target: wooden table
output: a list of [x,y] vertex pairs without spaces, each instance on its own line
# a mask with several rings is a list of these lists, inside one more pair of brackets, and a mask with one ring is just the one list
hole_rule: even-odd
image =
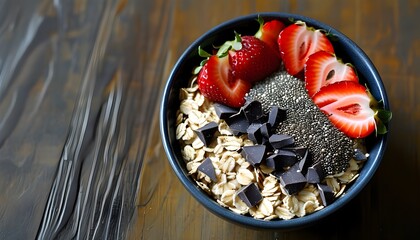
[[[420,174],[420,131],[417,125],[420,121],[420,101],[416,93],[420,87],[420,27],[420,1],[366,0],[344,1],[327,0],[319,1],[262,1],[240,0],[228,1],[148,0],[34,1],[2,1],[0,12],[0,239],[217,239],[404,239],[420,234],[419,178]],[[317,19],[338,29],[356,42],[371,58],[381,75],[389,97],[393,114],[389,143],[382,164],[369,185],[348,206],[316,225],[309,228],[286,232],[253,230],[232,224],[211,214],[186,192],[170,168],[162,147],[158,125],[158,109],[161,91],[173,65],[188,45],[209,29],[227,20],[247,14],[268,11],[277,11],[301,14]]]

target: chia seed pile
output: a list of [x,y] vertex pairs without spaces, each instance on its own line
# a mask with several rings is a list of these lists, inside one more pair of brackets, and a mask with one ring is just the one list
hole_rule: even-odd
[[304,82],[288,74],[284,70],[273,74],[267,79],[256,84],[250,91],[246,97],[247,101],[257,100],[261,102],[264,111],[267,112],[271,106],[278,106],[287,110],[287,115],[286,120],[280,123],[276,130],[278,133],[290,135],[294,137],[296,143],[301,146],[306,146],[312,154],[314,164],[320,163],[324,172],[328,175],[332,175],[340,172],[345,171],[354,152],[354,145],[353,141],[331,124],[328,118],[313,102],[305,91]]

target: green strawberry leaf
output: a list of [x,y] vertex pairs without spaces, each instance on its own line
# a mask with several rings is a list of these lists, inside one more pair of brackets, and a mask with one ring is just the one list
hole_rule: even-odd
[[338,36],[337,36],[329,31],[326,31],[324,32],[327,37],[328,37],[330,41],[336,42],[340,40],[339,39]]
[[366,91],[370,99],[370,108],[375,112],[374,116],[376,124],[376,135],[380,134],[384,134],[387,133],[387,129],[385,125],[387,123],[392,119],[392,112],[388,110],[384,109],[382,100],[379,101],[374,98],[366,84]]
[[225,56],[229,53],[227,52],[232,48],[232,44],[231,46],[230,42],[227,42],[221,46],[218,51],[216,55],[220,58]]
[[380,134],[382,135],[387,133],[387,129],[384,123],[379,119],[375,117],[376,123],[376,137],[379,133]]
[[378,109],[376,113],[376,116],[384,123],[389,123],[392,118],[392,112],[384,109]]
[[195,75],[199,74],[200,70],[201,72],[202,66],[200,66],[196,67],[193,71],[193,75]]
[[227,41],[221,46],[220,47],[216,55],[220,58],[225,56],[228,55],[229,50],[233,49],[233,50],[237,51],[241,49],[242,49],[242,40],[240,34],[238,34],[235,30],[235,39],[231,41]]
[[193,69],[193,75],[197,75],[201,70],[202,68],[211,56],[211,54],[207,52],[199,46],[198,49],[198,55],[201,57],[206,58],[204,59],[200,62],[200,65]]
[[199,46],[198,49],[198,53],[200,57],[208,58],[212,55],[210,54],[201,48],[201,46]]

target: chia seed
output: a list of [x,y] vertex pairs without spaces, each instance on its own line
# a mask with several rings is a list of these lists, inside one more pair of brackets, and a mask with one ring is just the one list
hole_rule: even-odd
[[246,97],[247,101],[257,100],[261,102],[264,112],[267,113],[271,106],[278,106],[287,110],[287,117],[285,121],[281,122],[275,131],[281,134],[287,134],[293,136],[297,145],[301,146],[305,146],[311,151],[313,158],[313,165],[320,163],[324,172],[328,175],[332,175],[346,170],[354,151],[354,145],[353,141],[340,131],[331,123],[326,115],[315,105],[306,92],[304,82],[290,75],[283,70],[272,75],[265,80],[258,83],[250,90]]

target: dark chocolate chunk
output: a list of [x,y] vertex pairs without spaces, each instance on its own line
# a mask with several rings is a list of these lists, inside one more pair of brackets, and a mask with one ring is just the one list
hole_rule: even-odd
[[218,124],[215,122],[210,122],[204,126],[194,131],[202,142],[207,146],[209,145],[214,135],[214,134],[218,128]]
[[281,108],[277,106],[272,106],[270,109],[268,117],[268,121],[274,130],[275,130],[280,122],[285,120],[286,118],[286,110]]
[[355,149],[354,152],[353,158],[357,161],[366,161],[367,159],[367,157],[365,153],[364,153],[359,149]]
[[318,189],[322,200],[323,205],[326,206],[327,206],[333,202],[334,198],[334,194],[331,188],[327,185],[321,184],[317,184]]
[[321,180],[318,173],[317,172],[315,168],[311,167],[309,167],[306,174],[306,178],[308,183],[314,183],[312,184],[319,183],[321,182]]
[[309,166],[312,164],[312,160],[311,155],[308,149],[307,149],[304,155],[299,162],[299,167],[302,173],[305,175]]
[[238,190],[237,195],[249,208],[256,206],[263,198],[262,195],[260,191],[255,183],[248,184],[250,185],[245,186]]
[[225,105],[218,103],[214,103],[213,105],[215,109],[217,116],[221,119],[226,119],[234,114],[236,114],[238,111],[238,109],[235,109]]
[[267,157],[265,161],[265,165],[269,168],[276,171],[276,170],[280,170],[282,169],[281,162],[279,159],[279,156],[277,154],[273,154],[268,157]]
[[270,136],[269,141],[273,148],[278,149],[294,144],[294,140],[292,136],[281,134],[274,134]]
[[268,116],[265,114],[264,113],[261,117],[254,121],[256,123],[261,123],[261,124],[269,122],[268,121]]
[[306,181],[308,181],[308,183],[320,183],[322,179],[321,178],[319,175],[320,175],[315,167],[308,167],[308,169],[306,173]]
[[284,150],[287,150],[295,152],[299,159],[300,160],[305,156],[307,149],[306,147],[300,146],[295,146],[293,147],[285,147]]
[[217,178],[214,167],[210,158],[206,158],[197,168],[197,170],[203,173],[209,177],[213,182],[217,182]]
[[273,175],[278,179],[280,180],[281,174],[282,176],[285,172],[290,171],[300,171],[298,166],[299,165],[295,164],[290,167],[282,168],[279,170],[275,170],[272,172],[270,173]]
[[322,165],[322,163],[318,163],[312,166],[312,168],[313,166],[316,170],[319,176],[321,181],[327,176],[327,174],[324,169]]
[[280,179],[280,176],[286,171],[284,169],[280,169],[278,170],[274,170],[271,174],[278,179]]
[[291,151],[283,150],[279,150],[278,149],[277,154],[280,158],[283,164],[283,167],[286,167],[294,165],[297,161],[297,158],[295,153]]
[[295,165],[282,174],[280,176],[280,183],[284,188],[289,195],[292,195],[297,193],[302,190],[305,186],[307,182],[305,176],[299,171],[299,167]]
[[268,123],[263,123],[262,125],[261,123],[260,130],[261,134],[264,139],[268,140],[271,135],[271,125]]
[[261,124],[259,123],[253,123],[248,127],[247,131],[248,135],[248,138],[256,144],[261,144],[262,142],[261,128]]
[[308,183],[319,183],[324,179],[325,175],[322,169],[322,167],[320,163],[319,163],[312,166],[307,169],[306,178]]
[[255,121],[263,116],[263,112],[261,102],[254,100],[256,101],[247,102],[242,108],[249,123],[251,123]]
[[230,116],[229,118],[225,119],[226,122],[230,128],[232,130],[233,134],[238,135],[242,133],[246,133],[249,126],[250,125],[242,109],[239,112]]
[[242,147],[242,151],[241,153],[244,158],[252,165],[255,166],[261,163],[264,158],[266,154],[266,146],[264,145],[255,145],[253,146],[246,146]]
[[295,153],[290,151],[282,150],[278,150],[268,157],[267,156],[266,163],[267,167],[274,170],[280,170],[286,167],[289,167],[294,165],[297,161],[297,159]]

